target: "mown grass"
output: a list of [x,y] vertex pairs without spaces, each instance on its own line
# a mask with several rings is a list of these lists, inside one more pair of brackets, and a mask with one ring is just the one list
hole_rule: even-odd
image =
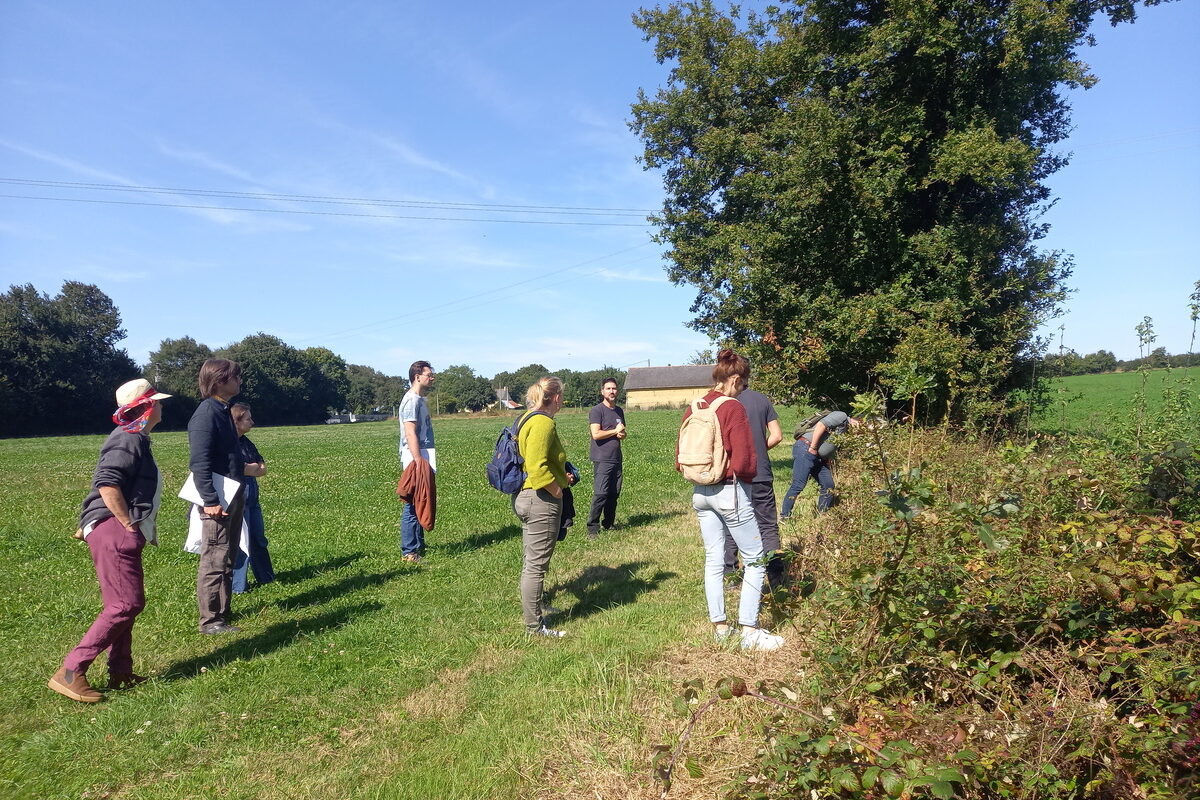
[[1137,395],[1144,392],[1147,414],[1152,415],[1162,409],[1164,394],[1167,390],[1193,386],[1200,377],[1200,367],[1154,370],[1145,373],[1131,372],[1073,376],[1053,379],[1051,383],[1051,403],[1033,419],[1033,428],[1045,432],[1106,433],[1119,421],[1127,419],[1135,407]]
[[[708,634],[700,578],[702,558],[686,485],[671,468],[678,411],[631,412],[619,532],[589,544],[581,525],[558,547],[548,581],[549,601],[568,613],[559,624],[571,634],[560,642],[530,641],[522,634],[517,585],[521,559],[520,528],[506,498],[487,487],[482,470],[502,421],[495,419],[438,419],[439,511],[426,562],[416,569],[399,560],[396,431],[390,423],[263,429],[253,434],[272,471],[261,483],[268,535],[279,580],[233,600],[238,636],[214,639],[196,633],[195,557],[183,552],[184,504],[173,496],[186,474],[186,436],[175,432],[154,433],[154,450],[165,480],[159,546],[144,553],[148,604],[135,629],[135,668],[152,676],[152,682],[94,705],[75,704],[47,690],[44,683],[89,625],[100,605],[87,547],[69,538],[103,436],[0,440],[0,540],[6,568],[0,578],[0,642],[7,653],[0,709],[0,796],[37,798],[364,797],[512,797],[545,782],[545,772],[565,769],[565,739],[595,738],[594,759],[610,758],[604,740],[649,741],[633,698],[669,691],[652,664],[680,641],[704,642]],[[584,515],[591,495],[585,415],[565,413],[558,420],[569,454],[585,471],[576,506]],[[611,767],[621,774],[645,771],[647,762],[639,751]],[[94,684],[105,685],[104,656],[88,672]],[[786,448],[778,449],[777,472],[787,481]]]

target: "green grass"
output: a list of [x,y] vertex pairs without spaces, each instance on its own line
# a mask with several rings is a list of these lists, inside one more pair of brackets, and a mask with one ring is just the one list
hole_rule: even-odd
[[[1112,428],[1117,421],[1126,419],[1135,407],[1136,397],[1143,389],[1143,376],[1139,371],[1065,377],[1053,380],[1051,386],[1051,403],[1032,421],[1035,429],[1048,432],[1104,432]],[[1153,370],[1145,375],[1145,392],[1147,414],[1152,415],[1162,408],[1165,391],[1190,385],[1194,388],[1200,376],[1200,367],[1166,370]]]
[[[86,546],[70,538],[103,436],[0,440],[0,540],[6,567],[0,581],[0,641],[6,653],[0,712],[0,796],[33,798],[360,797],[513,797],[537,786],[547,766],[561,766],[563,736],[650,740],[630,699],[639,693],[668,691],[649,666],[674,644],[707,636],[701,580],[702,556],[686,485],[671,467],[678,411],[631,412],[619,532],[589,544],[580,523],[556,551],[547,583],[552,604],[567,611],[562,642],[532,641],[524,637],[519,608],[520,528],[506,498],[487,486],[484,471],[501,419],[438,419],[439,511],[425,564],[415,568],[401,562],[398,541],[396,428],[390,423],[263,429],[253,435],[272,470],[260,487],[278,581],[233,599],[239,636],[213,639],[196,633],[195,557],[183,552],[184,504],[173,496],[187,473],[184,433],[154,433],[154,450],[165,480],[159,546],[144,553],[148,604],[134,631],[135,668],[153,681],[94,705],[72,703],[43,685],[99,611],[98,588]],[[576,506],[585,515],[591,492],[585,415],[563,413],[558,422],[568,453],[586,470]],[[786,446],[775,451],[780,482],[788,477]],[[103,655],[88,673],[94,684],[105,685]],[[628,772],[647,768],[640,762],[616,765]]]

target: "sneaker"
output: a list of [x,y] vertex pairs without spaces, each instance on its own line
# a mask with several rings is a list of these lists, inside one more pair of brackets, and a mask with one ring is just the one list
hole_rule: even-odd
[[64,666],[60,668],[49,680],[47,686],[53,690],[69,698],[80,702],[91,703],[99,702],[103,697],[100,692],[91,687],[84,673],[68,670]]
[[421,556],[415,553],[408,553],[403,555],[402,560],[409,563],[415,564],[419,564],[422,560]]
[[529,635],[553,638],[562,638],[566,636],[566,632],[560,630],[550,629],[543,624],[539,629],[529,632]]
[[714,639],[719,644],[726,644],[737,640],[740,635],[737,629],[733,626],[728,626],[722,631],[714,627]]
[[109,677],[108,688],[116,690],[132,688],[145,682],[149,679],[145,676],[142,676],[132,672],[127,673],[110,673]]
[[773,634],[762,628],[742,628],[741,648],[750,651],[771,651],[780,648],[784,642],[783,637]]
[[200,628],[200,633],[208,635],[213,635],[239,633],[241,629],[223,621],[219,621],[205,625]]

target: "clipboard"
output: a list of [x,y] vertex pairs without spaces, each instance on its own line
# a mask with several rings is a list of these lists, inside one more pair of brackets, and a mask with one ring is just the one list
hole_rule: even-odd
[[[228,510],[230,502],[242,485],[239,481],[217,473],[212,473],[212,482],[222,508]],[[194,473],[190,472],[179,492],[177,497],[202,508],[205,504],[196,487]]]

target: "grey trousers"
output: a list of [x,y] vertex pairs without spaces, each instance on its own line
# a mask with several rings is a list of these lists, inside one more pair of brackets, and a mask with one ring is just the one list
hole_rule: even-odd
[[546,489],[524,489],[513,497],[513,510],[522,523],[523,565],[520,581],[520,593],[525,626],[530,631],[536,631],[542,627],[542,599],[545,575],[558,539],[562,502],[561,498],[556,498]]
[[[776,500],[772,482],[750,482],[750,498],[762,540],[764,551],[770,555],[767,565],[767,584],[772,589],[777,588],[782,582],[785,565],[778,553],[781,548]],[[730,572],[738,568],[738,547],[727,532],[725,548],[725,571]]]
[[602,526],[606,530],[613,527],[618,499],[622,491],[623,477],[623,463],[619,461],[594,462],[593,498],[591,503],[587,525],[589,533],[597,532]]
[[209,517],[201,511],[202,527],[200,558],[197,573],[197,596],[200,629],[215,622],[229,623],[231,615],[230,606],[233,566],[235,549],[239,547],[244,506],[244,486],[234,497],[224,517],[218,518]]

